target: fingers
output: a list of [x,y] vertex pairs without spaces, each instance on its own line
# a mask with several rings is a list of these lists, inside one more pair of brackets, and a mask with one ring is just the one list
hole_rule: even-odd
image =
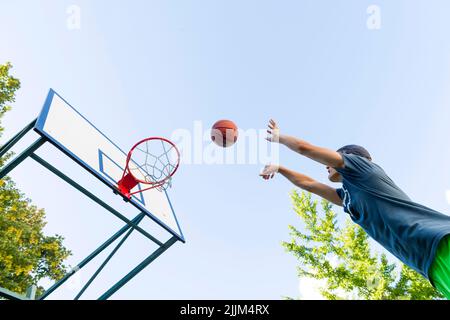
[[265,167],[264,168],[259,175],[264,179],[266,180],[270,177],[271,173],[269,169],[271,169],[267,166]]
[[[269,122],[268,127],[269,129],[267,131],[268,134],[272,135],[276,134],[274,132],[275,130],[279,130],[279,129],[276,123],[273,119],[270,119]],[[270,140],[268,141],[274,141],[272,140],[274,139]]]
[[268,169],[268,166],[266,165],[261,171],[259,175],[262,177],[267,176],[268,172],[267,173]]
[[260,176],[265,180],[273,179],[277,171],[276,171],[275,167],[274,167],[270,165],[266,165],[259,175]]
[[276,122],[272,119],[270,119],[269,122],[269,128],[273,129],[277,129],[278,127]]

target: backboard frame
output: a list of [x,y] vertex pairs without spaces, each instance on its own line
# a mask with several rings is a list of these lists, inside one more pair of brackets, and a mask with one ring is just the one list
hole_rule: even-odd
[[166,190],[158,191],[159,192],[163,192],[167,200],[177,226],[178,230],[174,230],[146,208],[141,203],[136,197],[129,199],[123,197],[118,190],[117,186],[110,181],[111,180],[101,175],[92,167],[81,159],[53,137],[52,135],[45,131],[45,125],[51,106],[53,100],[56,95],[58,97],[63,101],[75,112],[80,116],[101,135],[105,138],[124,155],[126,159],[127,154],[108,137],[85,117],[75,108],[54,90],[50,89],[42,109],[37,119],[34,130],[63,153],[99,180],[114,192],[123,198],[137,209],[143,212],[155,222],[182,242],[185,243],[185,239],[169,196]]

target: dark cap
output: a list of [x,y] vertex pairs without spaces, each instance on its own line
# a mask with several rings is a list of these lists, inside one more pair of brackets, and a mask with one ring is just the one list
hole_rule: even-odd
[[371,161],[372,159],[370,154],[364,147],[357,145],[347,145],[337,150],[337,152],[347,154],[354,154],[365,158]]

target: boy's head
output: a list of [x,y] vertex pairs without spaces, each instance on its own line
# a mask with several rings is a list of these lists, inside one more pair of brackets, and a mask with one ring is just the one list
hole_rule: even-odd
[[[354,154],[365,158],[369,160],[369,161],[373,161],[370,154],[364,147],[356,145],[347,145],[337,150],[338,153],[345,154]],[[333,182],[340,182],[342,181],[342,177],[340,175],[334,168],[327,166],[327,169],[329,174],[328,179]]]

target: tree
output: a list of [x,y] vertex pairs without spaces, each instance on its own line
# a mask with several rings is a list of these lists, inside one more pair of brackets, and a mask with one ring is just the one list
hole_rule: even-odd
[[[17,189],[10,177],[0,180],[0,286],[20,294],[24,294],[29,286],[34,285],[38,287],[37,294],[42,294],[43,288],[38,286],[40,279],[48,278],[56,281],[64,276],[67,268],[64,264],[65,259],[71,254],[63,245],[63,239],[60,235],[46,236],[43,231],[46,224],[44,210],[40,209],[33,205],[30,199],[26,198],[24,194]],[[0,66],[0,137],[3,131],[1,120],[4,114],[12,108],[8,104],[15,101],[15,93],[20,87],[20,81],[9,74],[12,66],[9,62]],[[3,164],[6,159],[0,159],[0,168]]]
[[[15,93],[20,87],[20,81],[17,79],[9,75],[9,72],[12,67],[11,63],[7,63],[0,66],[0,122],[3,117],[5,113],[11,109],[11,106],[7,103],[11,103],[15,101]],[[4,130],[4,129],[0,124],[0,138]],[[0,164],[2,164],[4,160],[0,159]]]
[[291,225],[289,226],[291,238],[291,242],[283,242],[283,245],[288,252],[293,254],[299,261],[298,271],[299,277],[308,277],[319,280],[325,284],[320,289],[321,294],[327,299],[333,300],[338,299],[393,300],[404,299],[421,300],[438,299],[443,298],[424,277],[405,265],[400,266],[395,263],[390,262],[385,254],[378,254],[371,248],[368,236],[362,228],[355,224],[348,218],[343,227],[338,224],[336,213],[332,209],[332,205],[326,200],[321,200],[322,215],[318,211],[318,201],[312,199],[311,194],[294,190],[291,194],[294,210],[305,226],[303,232]]

